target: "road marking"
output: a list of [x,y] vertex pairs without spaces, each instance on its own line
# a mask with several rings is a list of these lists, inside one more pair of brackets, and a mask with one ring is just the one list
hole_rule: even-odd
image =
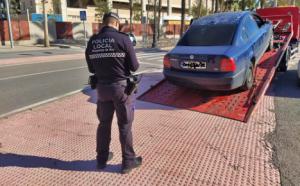
[[79,66],[81,67],[76,67],[70,68],[59,70],[55,70],[42,72],[29,74],[14,76],[7,77],[3,78],[0,78],[0,81],[3,80],[15,79],[20,78],[31,76],[46,74],[58,72],[62,72],[67,71],[79,69],[87,68],[87,66]]
[[154,70],[146,70],[136,72],[139,74],[149,73],[160,72],[164,71],[162,70],[164,69],[156,69]]
[[149,53],[145,54],[137,54],[138,57],[146,57],[159,56],[164,56],[165,54],[166,53],[162,54],[152,53]]
[[159,57],[147,58],[147,60],[163,60],[163,57],[161,56]]
[[161,64],[156,64],[145,62],[140,62],[140,64],[153,65],[151,66],[163,67],[163,65]]
[[87,89],[89,88],[87,87],[83,88],[85,89],[79,89],[62,95],[58,96],[42,101],[26,106],[22,107],[18,109],[16,109],[7,113],[3,114],[0,115],[0,118],[6,117],[10,115],[18,113],[29,109],[35,107],[51,102],[55,101],[64,97],[72,95],[78,93]]

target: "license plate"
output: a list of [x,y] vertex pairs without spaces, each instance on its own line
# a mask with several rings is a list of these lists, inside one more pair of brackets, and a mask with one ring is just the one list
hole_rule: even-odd
[[184,61],[182,62],[181,63],[181,67],[184,69],[198,70],[202,69],[206,69],[206,62],[196,61]]

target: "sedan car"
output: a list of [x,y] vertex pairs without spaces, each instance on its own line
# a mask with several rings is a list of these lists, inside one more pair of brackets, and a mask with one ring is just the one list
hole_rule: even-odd
[[177,44],[178,45],[164,56],[164,76],[172,83],[182,86],[199,89],[218,90],[232,90],[240,87],[244,90],[248,90],[252,87],[254,80],[254,72],[257,64],[267,49],[271,49],[273,45],[272,36],[273,38],[273,28],[271,23],[265,21],[254,12],[245,11],[243,12],[230,12],[220,13],[208,16],[195,20]]

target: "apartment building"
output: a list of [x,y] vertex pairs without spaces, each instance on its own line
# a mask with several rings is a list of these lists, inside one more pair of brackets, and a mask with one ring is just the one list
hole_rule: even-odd
[[[87,11],[87,22],[97,22],[101,21],[97,8],[93,0],[89,0],[86,5],[82,4],[82,1],[78,0],[46,0],[46,10],[48,14],[55,14],[62,17],[61,18],[62,21],[76,22],[80,22],[80,11]],[[162,15],[162,20],[166,19],[170,19],[179,20],[181,13],[181,0],[162,0],[162,7],[161,11]],[[111,10],[114,12],[118,13],[121,18],[122,22],[128,21],[130,17],[129,4],[129,0],[107,0]],[[20,0],[21,8],[23,14],[29,13],[30,14],[43,14],[43,0]],[[140,4],[141,4],[142,14],[150,19],[153,18],[153,8],[154,0],[132,0]],[[187,12],[186,16],[189,20],[189,11],[193,5],[197,4],[200,0],[186,0],[186,6]],[[209,9],[211,9],[211,0],[208,0]],[[202,0],[203,6],[204,6],[207,0]],[[159,1],[157,0],[157,5]]]

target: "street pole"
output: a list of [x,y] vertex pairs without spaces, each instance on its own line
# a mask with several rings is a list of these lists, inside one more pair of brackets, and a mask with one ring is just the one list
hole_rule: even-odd
[[11,48],[14,48],[14,41],[12,31],[11,21],[10,14],[10,8],[8,0],[5,0],[6,8],[8,22],[9,28],[9,32],[10,42]]
[[47,0],[42,0],[43,4],[43,8],[44,22],[44,45],[45,47],[49,47],[50,46],[49,42],[48,31],[48,21],[46,11],[46,6],[45,8],[46,4],[45,6]]
[[162,0],[159,0],[159,4],[158,15],[158,27],[157,31],[158,29],[157,34],[158,32],[157,36],[157,40],[159,41],[161,33],[161,14],[162,4]]
[[184,29],[184,24],[185,26],[184,22],[185,24],[185,0],[181,0],[181,24],[180,33],[180,37],[182,37]]
[[27,10],[27,19],[29,23],[30,21],[29,9],[27,8],[26,12]]
[[87,48],[87,39],[86,26],[85,22],[83,19],[84,32],[84,36],[85,48]]
[[133,18],[133,0],[129,0],[130,6],[130,33],[132,33],[133,29],[133,24],[132,26]]

